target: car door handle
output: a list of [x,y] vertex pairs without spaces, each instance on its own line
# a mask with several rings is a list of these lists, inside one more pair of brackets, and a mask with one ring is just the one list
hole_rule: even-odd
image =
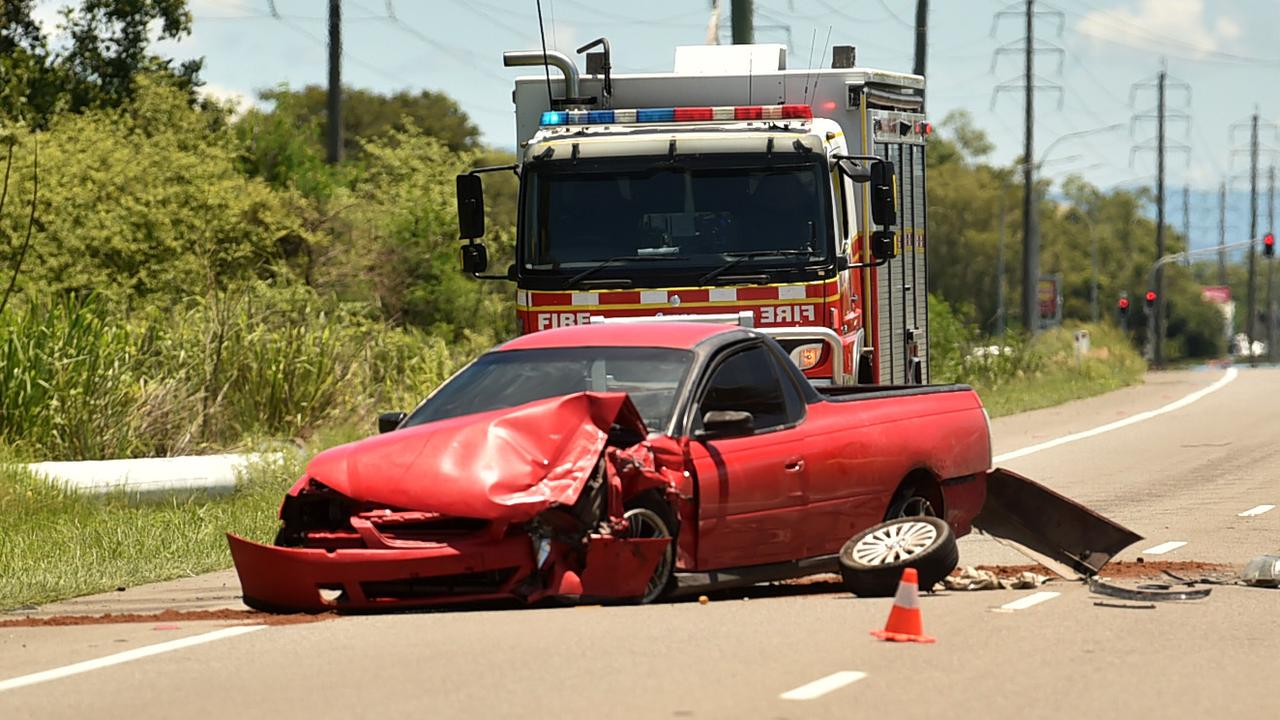
[[803,458],[790,458],[783,467],[787,472],[794,473],[802,471],[806,465]]

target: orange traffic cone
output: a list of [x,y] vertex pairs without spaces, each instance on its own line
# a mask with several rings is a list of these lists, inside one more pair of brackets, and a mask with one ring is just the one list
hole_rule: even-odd
[[901,578],[890,615],[883,630],[872,630],[871,634],[883,640],[901,642],[934,643],[935,638],[923,634],[922,614],[919,606],[918,589],[918,574],[916,568],[905,568]]

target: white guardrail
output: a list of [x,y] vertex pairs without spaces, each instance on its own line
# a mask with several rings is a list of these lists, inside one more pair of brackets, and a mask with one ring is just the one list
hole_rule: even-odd
[[27,468],[52,482],[80,492],[95,494],[105,494],[118,491],[143,495],[204,492],[212,494],[227,494],[236,488],[237,472],[251,462],[283,457],[283,453],[253,453],[89,461],[53,461],[28,464]]

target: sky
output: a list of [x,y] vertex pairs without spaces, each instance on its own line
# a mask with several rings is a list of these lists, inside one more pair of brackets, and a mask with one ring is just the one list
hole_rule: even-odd
[[[1280,83],[1274,79],[1280,70],[1280,3],[1273,0],[1058,0],[1053,4],[1037,0],[1036,47],[1062,49],[1037,55],[1037,83],[1061,88],[1036,92],[1036,154],[1045,176],[1057,179],[1078,173],[1101,188],[1152,185],[1155,168],[1152,114],[1156,103],[1153,83],[1163,63],[1169,74],[1168,110],[1184,114],[1168,122],[1169,223],[1182,227],[1182,187],[1191,187],[1190,226],[1197,245],[1217,243],[1217,187],[1229,182],[1228,240],[1248,231],[1248,121],[1255,109],[1262,117],[1261,183],[1265,191],[1266,167],[1280,163]],[[386,92],[404,89],[442,91],[457,99],[491,145],[510,148],[516,143],[510,94],[513,78],[530,70],[502,67],[501,51],[539,47],[536,0],[343,0],[344,84]],[[210,94],[252,103],[257,91],[283,84],[295,87],[326,82],[326,0],[190,0],[195,30],[181,41],[158,43],[157,52],[178,59],[204,57],[203,79]],[[992,162],[1011,162],[1022,153],[1022,3],[999,0],[932,0],[930,15],[927,100],[930,118],[939,123],[951,110],[966,109],[995,144]],[[858,65],[905,71],[912,69],[914,0],[755,0],[757,42],[787,43],[789,66],[829,65],[831,44],[855,44]],[[615,73],[670,71],[676,46],[706,42],[712,0],[542,0],[548,45],[572,55],[575,48],[602,34],[610,39]],[[42,0],[37,7],[44,21],[54,25],[58,8],[72,0]],[[728,0],[723,0],[719,38],[729,41]],[[1263,196],[1260,223],[1265,228],[1267,201]]]

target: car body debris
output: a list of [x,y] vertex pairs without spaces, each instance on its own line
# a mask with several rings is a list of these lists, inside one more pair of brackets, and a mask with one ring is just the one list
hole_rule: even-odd
[[1275,588],[1280,586],[1280,555],[1261,555],[1249,561],[1240,577],[1244,584],[1255,587]]
[[1116,603],[1104,601],[1096,601],[1092,604],[1096,607],[1100,607],[1118,609],[1155,609],[1156,605],[1153,603],[1138,604],[1130,603]]
[[1211,588],[1206,588],[1190,590],[1147,590],[1136,588],[1130,588],[1113,585],[1095,577],[1088,580],[1089,590],[1094,593],[1123,600],[1139,602],[1180,601],[1202,599],[1208,597],[1211,592]]

